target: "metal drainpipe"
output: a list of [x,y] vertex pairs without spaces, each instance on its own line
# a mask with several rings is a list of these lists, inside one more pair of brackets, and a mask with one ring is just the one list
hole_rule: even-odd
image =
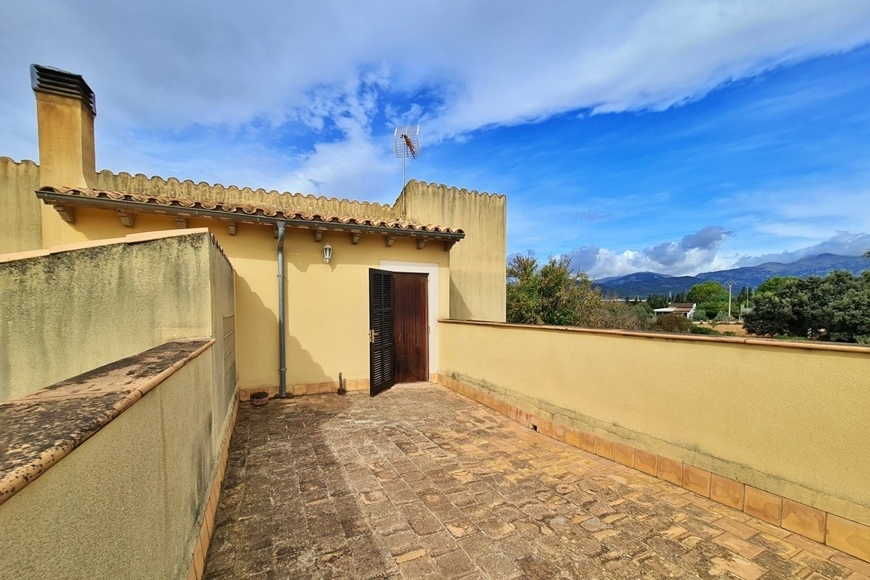
[[286,369],[285,326],[285,309],[284,256],[285,222],[281,221],[278,224],[278,243],[277,250],[278,272],[278,315],[279,337],[279,398],[287,398]]

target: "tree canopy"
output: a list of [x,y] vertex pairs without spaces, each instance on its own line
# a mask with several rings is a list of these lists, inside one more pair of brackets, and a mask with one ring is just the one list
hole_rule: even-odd
[[570,270],[570,261],[567,257],[551,258],[540,268],[537,259],[531,254],[514,256],[507,268],[507,322],[527,324],[540,324],[564,326],[584,326],[590,323],[594,311],[602,306],[604,301],[599,291],[593,288],[591,279],[583,272],[572,274]]
[[745,316],[744,327],[754,334],[773,336],[799,336],[833,341],[870,343],[870,269],[857,277],[846,271],[834,272],[825,277],[791,278],[773,278],[760,285],[753,298],[754,306],[753,311]]
[[646,329],[652,320],[652,310],[645,304],[640,303],[632,305],[622,300],[605,300],[598,289],[594,288],[591,279],[583,272],[572,273],[569,259],[565,257],[551,257],[542,266],[532,254],[513,256],[507,267],[507,321],[513,323],[564,326],[581,326],[589,328],[616,328],[628,330]]
[[710,301],[719,301],[723,300],[727,301],[728,291],[721,283],[714,281],[706,281],[695,285],[689,290],[686,297],[688,302],[697,303],[699,304]]
[[667,295],[663,294],[650,294],[647,298],[646,303],[653,309],[660,308],[664,308],[668,307],[670,301]]
[[756,290],[757,293],[775,293],[788,284],[800,280],[800,278],[789,276],[774,276],[769,278],[760,284]]
[[695,317],[699,320],[705,320],[709,318],[714,318],[722,312],[727,312],[728,306],[728,289],[720,283],[715,281],[707,281],[695,285],[689,290],[686,296],[686,301],[697,304],[696,313]]

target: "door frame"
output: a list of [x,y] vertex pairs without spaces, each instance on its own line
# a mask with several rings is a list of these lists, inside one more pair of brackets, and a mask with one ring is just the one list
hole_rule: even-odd
[[428,339],[429,349],[428,356],[429,366],[427,374],[430,381],[439,370],[438,344],[438,318],[441,311],[439,307],[441,291],[439,278],[440,264],[432,262],[418,262],[381,260],[378,269],[401,273],[417,273],[428,274],[427,300],[429,333]]

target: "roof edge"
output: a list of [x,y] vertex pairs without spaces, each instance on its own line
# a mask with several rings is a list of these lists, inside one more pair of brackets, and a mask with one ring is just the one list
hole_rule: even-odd
[[77,206],[130,211],[140,213],[209,218],[228,222],[262,224],[276,224],[283,222],[291,227],[318,230],[345,231],[355,233],[375,233],[384,235],[422,238],[455,242],[466,237],[463,231],[439,226],[350,216],[336,216],[321,214],[292,213],[249,206],[226,206],[214,203],[156,197],[129,193],[67,188],[44,187],[35,191],[37,197],[47,204],[58,207],[73,207]]

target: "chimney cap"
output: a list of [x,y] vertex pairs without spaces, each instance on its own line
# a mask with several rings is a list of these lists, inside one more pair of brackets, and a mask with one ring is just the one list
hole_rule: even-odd
[[52,67],[34,64],[31,67],[31,81],[32,89],[36,92],[41,92],[76,98],[86,105],[93,115],[96,116],[95,94],[84,80],[82,76]]

